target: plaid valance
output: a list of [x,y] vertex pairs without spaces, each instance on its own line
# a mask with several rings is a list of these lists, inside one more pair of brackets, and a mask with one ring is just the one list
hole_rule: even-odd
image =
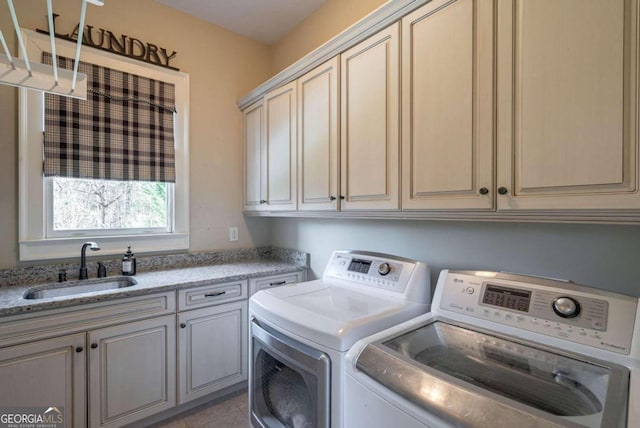
[[[52,176],[135,181],[175,182],[174,122],[175,104],[175,89],[173,84],[163,82],[88,63],[80,62],[79,71],[87,75],[88,96],[86,101],[45,93],[44,176]],[[72,70],[73,59],[58,57],[58,67]],[[43,52],[43,63],[52,64],[51,54]]]

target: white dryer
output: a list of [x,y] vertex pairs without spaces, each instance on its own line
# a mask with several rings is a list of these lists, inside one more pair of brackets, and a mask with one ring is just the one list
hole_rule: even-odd
[[359,341],[348,353],[346,375],[347,426],[373,428],[394,426],[406,428],[440,427],[568,427],[615,428],[640,426],[640,318],[637,298],[599,290],[564,281],[492,272],[442,271],[437,284],[431,312]]
[[344,355],[357,340],[427,312],[429,308],[430,294],[429,272],[425,264],[416,261],[384,254],[359,251],[334,251],[321,279],[257,292],[250,300],[249,308],[251,323],[249,390],[251,421],[256,427],[328,427],[339,428],[343,426],[343,411]]

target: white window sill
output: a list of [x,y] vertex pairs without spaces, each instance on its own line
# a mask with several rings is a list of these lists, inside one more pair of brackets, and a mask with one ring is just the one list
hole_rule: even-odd
[[80,250],[83,243],[88,241],[97,242],[101,249],[97,252],[87,252],[87,255],[123,255],[129,245],[135,254],[154,252],[179,251],[189,250],[189,235],[185,233],[173,233],[171,234],[137,235],[123,236],[95,236],[19,241],[20,261],[31,261],[76,258],[80,256]]

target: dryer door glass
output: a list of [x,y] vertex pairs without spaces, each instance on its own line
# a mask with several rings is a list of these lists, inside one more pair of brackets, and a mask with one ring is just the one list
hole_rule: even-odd
[[286,427],[299,428],[328,427],[329,413],[329,383],[330,371],[329,356],[298,342],[268,327],[252,321],[252,355],[250,388],[251,418],[254,425],[273,428]]

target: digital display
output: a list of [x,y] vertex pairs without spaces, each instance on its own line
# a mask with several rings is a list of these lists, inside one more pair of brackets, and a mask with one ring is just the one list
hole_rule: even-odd
[[367,274],[372,263],[370,260],[352,259],[352,260],[348,268],[348,271]]
[[524,312],[528,312],[529,306],[530,304],[531,292],[529,291],[487,284],[481,303]]

